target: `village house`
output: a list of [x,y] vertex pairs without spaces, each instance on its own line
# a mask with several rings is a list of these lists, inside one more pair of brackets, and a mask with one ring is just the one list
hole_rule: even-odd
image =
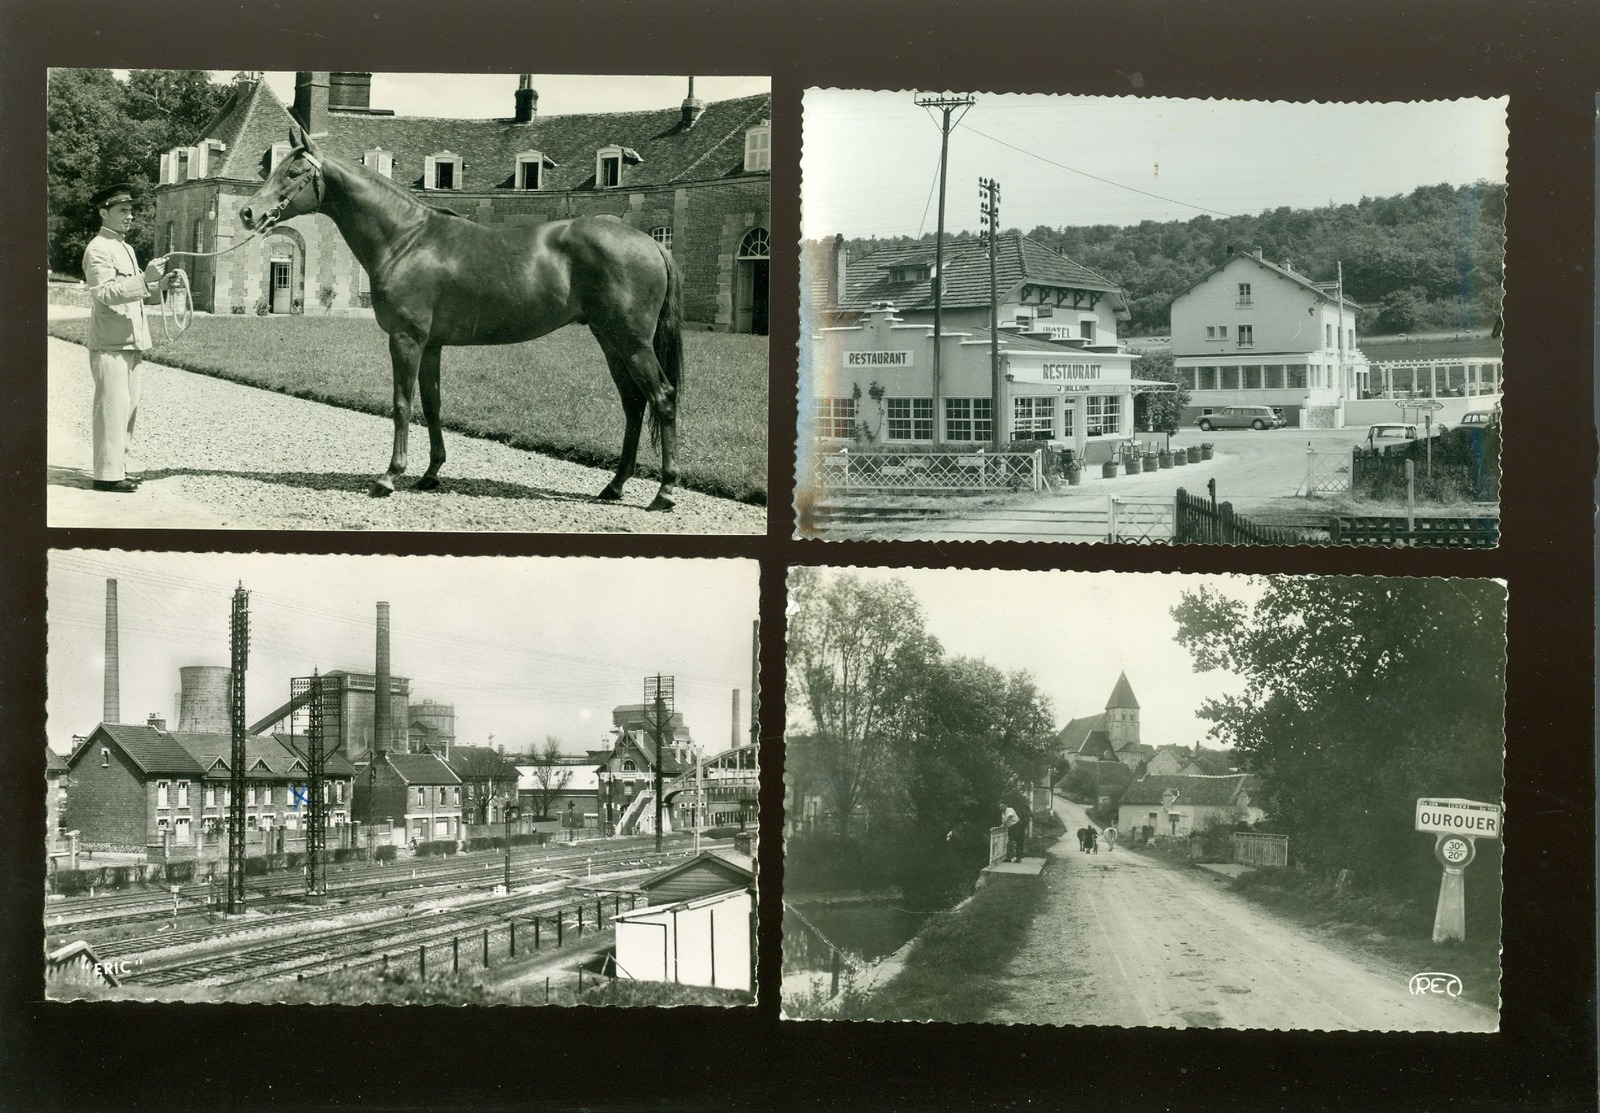
[[525,73],[504,118],[478,120],[401,116],[372,105],[370,72],[298,72],[292,110],[256,75],[241,75],[225,105],[192,142],[162,155],[159,185],[154,189],[156,250],[212,253],[239,247],[227,255],[174,260],[189,273],[196,309],[219,314],[370,313],[370,281],[327,215],[293,217],[247,245],[237,211],[288,154],[291,118],[301,124],[325,151],[399,183],[429,204],[489,225],[532,225],[584,215],[613,214],[671,251],[682,272],[685,320],[723,331],[765,334],[768,326],[771,150],[770,95],[706,102],[694,97],[692,77],[682,105],[644,111],[540,116],[537,92]]
[[[604,759],[597,766],[597,786],[606,835],[654,832],[654,786],[657,746],[644,704],[623,704],[613,709],[613,736]],[[660,767],[663,783],[690,769],[693,762],[693,738],[679,713],[667,717],[665,739],[660,744]],[[665,824],[671,824],[671,814],[664,811]]]
[[[167,730],[163,719],[153,717],[146,725],[101,724],[77,746],[68,761],[71,795],[64,806],[62,826],[78,832],[85,848],[142,853],[153,844],[180,848],[224,841],[230,795],[231,735]],[[309,803],[304,739],[278,735],[246,737],[246,829],[272,851],[282,849],[290,833],[300,831]],[[331,826],[350,822],[353,768],[340,754],[325,758],[324,800]]]
[[1344,402],[1363,398],[1368,388],[1370,364],[1356,345],[1356,303],[1344,296],[1337,280],[1316,281],[1296,271],[1288,260],[1280,265],[1265,259],[1259,246],[1250,252],[1236,251],[1173,298],[1170,305],[1171,344],[1181,385],[1191,393],[1184,423],[1229,405],[1266,405],[1278,409],[1290,426],[1330,428],[1344,425]]
[[460,777],[439,757],[429,753],[418,754],[379,752],[372,759],[357,766],[354,779],[353,818],[380,835],[389,834],[392,844],[441,840],[459,840],[462,836],[462,786]]
[[1264,818],[1264,811],[1252,805],[1252,793],[1257,789],[1254,777],[1240,773],[1218,776],[1148,774],[1128,785],[1121,794],[1118,807],[1117,828],[1126,835],[1148,825],[1156,836],[1184,836],[1213,825],[1253,824]]

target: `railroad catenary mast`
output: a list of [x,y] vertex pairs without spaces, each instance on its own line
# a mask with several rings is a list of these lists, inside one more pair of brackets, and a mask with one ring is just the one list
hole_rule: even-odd
[[245,864],[246,860],[245,801],[246,767],[245,678],[248,658],[249,638],[248,593],[240,583],[233,594],[230,618],[230,652],[229,711],[231,735],[228,818],[228,869],[226,909],[229,914],[243,913],[245,904]]

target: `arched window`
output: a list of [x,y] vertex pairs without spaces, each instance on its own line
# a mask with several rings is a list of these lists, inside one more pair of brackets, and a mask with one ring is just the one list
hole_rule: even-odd
[[650,230],[651,237],[663,247],[668,249],[672,248],[674,231],[672,226],[657,226]]
[[463,187],[463,161],[461,156],[448,150],[425,157],[424,182],[425,189],[446,190],[457,190]]
[[634,761],[630,759],[625,759],[622,766],[622,770],[626,772],[633,772],[638,770]]
[[757,227],[746,233],[740,243],[737,255],[741,259],[769,259],[769,231],[764,228]]
[[515,189],[527,191],[536,191],[543,188],[543,171],[546,165],[554,165],[539,151],[534,150],[521,153],[516,156],[515,177]]

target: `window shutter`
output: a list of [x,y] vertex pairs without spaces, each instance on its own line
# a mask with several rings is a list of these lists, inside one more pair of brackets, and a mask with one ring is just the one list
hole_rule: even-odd
[[425,156],[424,189],[435,189],[437,180],[436,175],[436,163],[434,155]]
[[168,184],[171,180],[171,169],[172,157],[171,153],[163,153],[160,157],[160,166],[159,181],[163,184]]

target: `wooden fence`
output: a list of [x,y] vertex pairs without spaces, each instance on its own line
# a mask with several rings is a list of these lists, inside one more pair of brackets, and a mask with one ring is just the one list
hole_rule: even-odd
[[1214,500],[1189,495],[1184,489],[1178,489],[1176,496],[1173,541],[1181,543],[1296,545],[1315,541],[1295,529],[1268,526],[1254,522],[1234,512],[1230,503],[1217,504]]
[[1283,835],[1256,833],[1235,833],[1232,837],[1233,862],[1261,867],[1287,867],[1288,836]]
[[1499,516],[1461,517],[1416,515],[1409,520],[1403,516],[1341,516],[1330,519],[1331,543],[1347,545],[1411,546],[1474,548],[1495,548],[1499,539]]

